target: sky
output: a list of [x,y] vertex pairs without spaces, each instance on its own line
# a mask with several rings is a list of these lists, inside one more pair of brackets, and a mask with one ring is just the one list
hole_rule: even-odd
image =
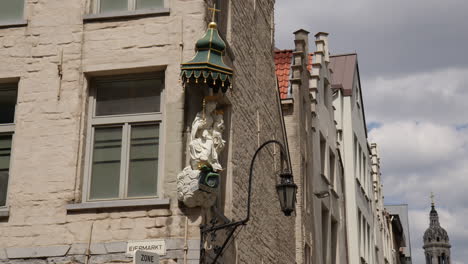
[[385,199],[386,204],[408,204],[413,260],[413,264],[424,264],[422,245],[422,236],[429,224],[430,193],[434,192],[436,205],[442,226],[448,231],[452,248],[452,264],[468,263],[468,215],[468,107],[468,0],[328,0],[324,1],[308,0],[277,0],[275,8],[276,46],[281,49],[293,49],[293,32],[301,28],[311,32],[311,45],[315,33],[320,31],[329,32],[330,53],[335,54],[357,52],[367,124],[369,131],[369,141],[378,143],[380,152]]

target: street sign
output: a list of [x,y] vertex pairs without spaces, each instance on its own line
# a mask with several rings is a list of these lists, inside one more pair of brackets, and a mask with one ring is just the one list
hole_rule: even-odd
[[136,250],[141,250],[143,251],[156,253],[160,255],[165,255],[166,253],[165,239],[155,239],[153,240],[149,240],[129,241],[127,244],[127,249],[126,253],[130,256],[134,254]]
[[133,264],[158,264],[160,263],[159,259],[159,255],[157,253],[138,250],[135,253]]

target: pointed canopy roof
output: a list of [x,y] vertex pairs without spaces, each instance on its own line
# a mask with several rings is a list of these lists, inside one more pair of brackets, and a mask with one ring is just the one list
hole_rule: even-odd
[[223,62],[223,57],[226,47],[225,43],[220,36],[215,22],[211,22],[204,36],[196,42],[195,49],[196,49],[196,53],[193,59],[181,65],[181,79],[186,83],[194,82],[195,83],[204,82],[217,93],[220,87],[223,92],[226,92],[227,88],[231,86],[233,73],[232,69]]

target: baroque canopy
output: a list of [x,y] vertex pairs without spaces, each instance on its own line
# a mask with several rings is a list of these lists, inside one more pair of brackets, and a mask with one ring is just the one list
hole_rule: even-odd
[[217,93],[220,88],[224,94],[229,86],[230,88],[232,83],[233,70],[223,62],[223,55],[226,49],[226,45],[220,36],[215,22],[211,22],[204,36],[198,40],[195,46],[196,48],[196,53],[193,59],[185,63],[181,64],[181,78],[184,84],[192,82],[195,83],[205,83]]

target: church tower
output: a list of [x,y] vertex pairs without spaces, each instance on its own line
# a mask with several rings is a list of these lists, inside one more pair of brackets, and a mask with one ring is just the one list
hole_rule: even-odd
[[426,264],[451,264],[450,255],[450,250],[451,246],[449,242],[449,237],[445,229],[443,229],[440,225],[438,214],[435,208],[434,201],[432,200],[430,215],[430,224],[429,228],[425,231],[423,239],[424,240],[424,244],[423,248],[425,252]]

